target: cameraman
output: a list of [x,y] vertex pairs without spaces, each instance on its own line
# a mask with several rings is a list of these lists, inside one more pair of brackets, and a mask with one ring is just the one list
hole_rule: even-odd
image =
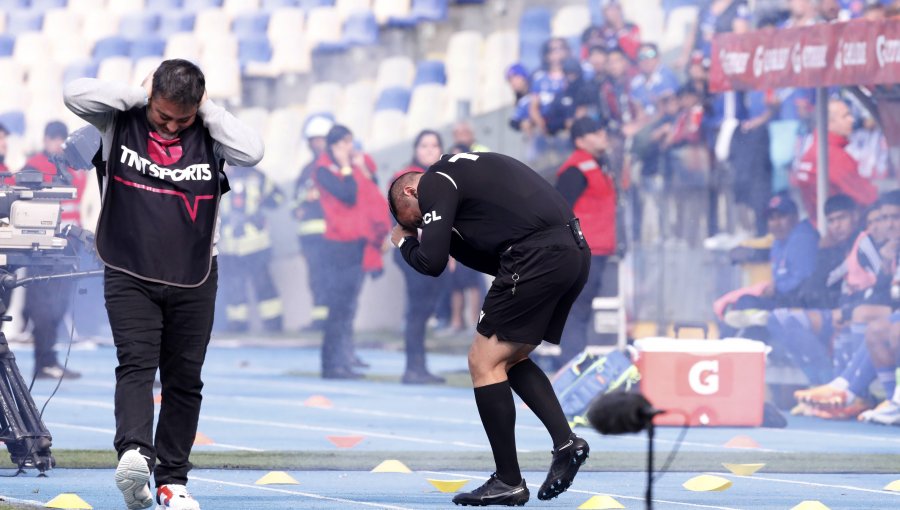
[[[76,379],[80,377],[80,373],[67,369],[59,364],[55,347],[58,332],[64,317],[68,310],[74,289],[75,281],[68,279],[31,284],[26,291],[23,318],[33,324],[34,352],[35,360],[34,377],[38,379]],[[65,124],[59,121],[51,121],[45,126],[43,142],[43,151],[32,156],[26,162],[22,171],[36,171],[42,173],[44,184],[54,184],[58,169],[52,159],[62,154],[63,143],[69,134]],[[77,189],[76,199],[62,201],[61,224],[80,225],[79,202],[84,190],[86,180],[85,173],[68,168],[73,187]],[[30,276],[45,275],[58,273],[57,268],[39,266],[29,269]]]
[[[164,61],[139,87],[90,79],[77,79],[66,85],[64,101],[70,110],[102,131],[102,161],[96,165],[102,181],[103,197],[96,237],[97,253],[106,266],[104,286],[106,305],[117,353],[115,404],[116,432],[114,444],[120,458],[115,479],[129,509],[149,508],[154,502],[147,482],[154,471],[158,509],[200,510],[185,486],[191,465],[188,460],[196,432],[201,402],[201,371],[210,337],[217,286],[216,242],[217,208],[220,197],[229,190],[221,162],[236,166],[254,166],[262,159],[264,148],[260,135],[207,98],[204,73],[190,61],[176,59]],[[153,436],[154,406],[151,389],[158,368],[162,385],[162,398],[155,441]]]

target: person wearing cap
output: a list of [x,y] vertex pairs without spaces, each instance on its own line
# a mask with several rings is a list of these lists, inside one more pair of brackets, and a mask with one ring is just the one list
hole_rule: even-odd
[[326,148],[326,137],[334,122],[330,117],[323,114],[318,114],[308,118],[303,130],[303,135],[312,154],[312,159],[301,171],[294,188],[294,214],[297,221],[297,231],[300,250],[306,262],[307,274],[313,305],[308,329],[321,330],[328,315],[328,309],[325,303],[326,290],[323,271],[319,270],[325,262],[323,244],[323,236],[326,228],[324,216],[319,199],[319,193],[312,178],[313,173],[317,168],[317,161]]
[[218,261],[222,272],[220,301],[225,307],[226,331],[240,333],[249,331],[251,314],[257,316],[266,332],[278,332],[282,330],[283,303],[270,273],[272,254],[272,243],[266,212],[276,210],[284,200],[284,194],[262,171],[255,167],[227,166],[231,192],[221,199],[219,213],[221,218]]
[[[25,320],[32,323],[35,348],[34,354],[35,360],[34,374],[36,378],[57,379],[61,377],[72,379],[80,377],[79,373],[59,365],[55,348],[59,327],[70,306],[75,285],[73,280],[58,280],[51,282],[45,282],[29,286],[26,292],[23,314]],[[62,146],[68,135],[68,127],[60,121],[51,121],[45,126],[42,151],[28,158],[22,170],[40,171],[43,175],[43,181],[48,184],[54,183],[61,184],[57,174],[57,166],[51,159],[62,154]],[[85,172],[67,168],[72,185],[77,191],[76,199],[61,201],[61,223],[80,226],[80,201],[84,193],[87,177]],[[53,269],[32,268],[30,272],[32,276],[45,273],[52,274]]]
[[601,122],[588,117],[584,117],[574,121],[570,129],[570,136],[575,149],[557,171],[556,188],[571,206],[576,217],[580,219],[585,238],[591,252],[591,265],[587,283],[572,307],[562,338],[562,360],[567,361],[582,351],[586,347],[591,315],[592,299],[600,294],[604,269],[608,258],[616,253],[617,244],[616,219],[617,192],[614,177],[604,166],[608,142],[605,126]]
[[519,63],[515,63],[507,69],[506,78],[508,84],[515,95],[516,100],[515,107],[509,121],[510,127],[515,130],[530,133],[530,128],[529,113],[531,97],[530,93],[531,85],[530,75],[523,65]]
[[659,97],[665,94],[677,92],[679,85],[679,80],[671,70],[661,63],[659,50],[656,44],[650,43],[642,43],[637,52],[637,67],[640,72],[631,79],[630,90],[632,99],[643,107],[647,115],[654,115],[656,102]]

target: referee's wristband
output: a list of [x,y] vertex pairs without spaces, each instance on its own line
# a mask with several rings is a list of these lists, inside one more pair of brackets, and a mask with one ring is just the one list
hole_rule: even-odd
[[415,237],[411,236],[407,236],[402,238],[399,242],[397,246],[398,249],[401,249],[408,239],[418,240]]

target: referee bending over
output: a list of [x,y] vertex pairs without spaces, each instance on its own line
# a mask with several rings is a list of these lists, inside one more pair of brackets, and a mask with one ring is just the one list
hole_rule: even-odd
[[[421,273],[437,277],[446,267],[449,255],[468,267],[495,276],[484,302],[468,359],[476,403],[495,458],[496,472],[481,488],[454,496],[453,503],[465,505],[522,505],[529,500],[529,492],[518,466],[515,442],[515,407],[511,389],[516,392],[545,425],[554,443],[553,458],[549,473],[538,494],[540,500],[552,499],[568,489],[589,451],[588,443],[572,432],[546,375],[528,356],[544,340],[558,345],[569,310],[587,281],[591,257],[569,204],[554,188],[530,168],[515,159],[493,152],[445,155],[425,173],[406,173],[394,181],[389,192],[389,203],[398,223],[390,239],[402,252],[404,260]],[[421,228],[421,241],[416,233]]]

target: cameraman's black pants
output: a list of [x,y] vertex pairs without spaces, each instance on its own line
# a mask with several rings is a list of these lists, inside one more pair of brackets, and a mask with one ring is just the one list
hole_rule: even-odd
[[326,240],[324,246],[328,262],[320,270],[325,273],[327,289],[324,303],[328,308],[328,318],[324,325],[321,358],[322,374],[327,376],[337,371],[350,370],[351,360],[355,357],[353,343],[353,323],[357,309],[358,300],[365,274],[362,267],[365,241],[349,241],[345,242]]
[[[34,352],[34,369],[35,373],[43,368],[59,365],[55,348],[59,327],[70,306],[75,285],[74,281],[70,279],[61,279],[46,282],[34,283],[28,286],[26,292],[23,313],[24,320],[33,322]],[[29,276],[38,276],[54,274],[54,270],[50,268],[29,268]],[[64,272],[57,269],[57,273]]]
[[[116,369],[115,411],[116,429],[114,445],[120,457],[125,451],[137,448],[147,457],[157,486],[168,484],[185,484],[191,466],[188,459],[195,438],[201,403],[201,371],[212,329],[217,283],[217,262],[213,259],[212,271],[204,284],[196,288],[184,288],[148,282],[109,268],[105,272],[105,299],[119,364]],[[152,430],[154,416],[153,385],[157,368],[162,382],[162,400],[155,437]]]

